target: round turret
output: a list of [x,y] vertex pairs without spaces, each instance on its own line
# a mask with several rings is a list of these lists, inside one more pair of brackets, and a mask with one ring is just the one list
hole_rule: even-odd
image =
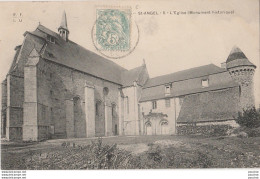
[[239,85],[239,89],[240,105],[241,109],[246,109],[254,107],[254,98],[253,83],[253,79],[254,73],[256,66],[248,60],[244,53],[237,47],[234,47],[231,51],[227,59],[226,63],[226,67],[229,72],[231,76]]

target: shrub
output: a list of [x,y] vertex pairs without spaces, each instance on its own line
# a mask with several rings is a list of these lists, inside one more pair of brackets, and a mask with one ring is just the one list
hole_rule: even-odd
[[162,155],[162,151],[160,146],[158,145],[156,145],[156,147],[151,146],[150,150],[147,152],[148,156],[148,158],[156,162],[161,162],[163,157]]
[[84,146],[76,145],[74,142],[71,146],[69,142],[63,142],[59,148],[50,152],[39,153],[33,152],[29,152],[26,157],[25,166],[26,169],[69,169],[126,169],[141,168],[140,161],[137,157],[135,157],[127,151],[119,149],[116,144],[112,145],[108,145],[103,143],[101,138],[97,139],[99,140],[94,140],[90,145]]
[[255,128],[248,130],[248,131],[247,134],[248,132],[248,137],[260,137],[260,127],[256,128]]
[[243,110],[243,113],[239,112],[238,115],[238,119],[237,117],[236,121],[240,126],[245,127],[252,128],[250,129],[260,127],[260,112],[258,112],[255,108],[254,106],[253,108],[245,110]]

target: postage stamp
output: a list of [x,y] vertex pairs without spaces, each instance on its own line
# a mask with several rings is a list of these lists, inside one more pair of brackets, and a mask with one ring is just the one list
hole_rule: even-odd
[[139,30],[138,26],[134,21],[132,17],[132,8],[128,6],[123,7],[113,6],[98,6],[95,11],[96,15],[96,20],[93,26],[92,31],[92,40],[93,44],[96,49],[102,56],[113,59],[117,59],[125,57],[132,53],[135,49],[139,41]]
[[101,50],[123,51],[131,49],[130,48],[130,31],[131,33],[130,26],[131,10],[129,9],[97,9],[97,13],[96,32],[96,37],[97,43],[101,46]]

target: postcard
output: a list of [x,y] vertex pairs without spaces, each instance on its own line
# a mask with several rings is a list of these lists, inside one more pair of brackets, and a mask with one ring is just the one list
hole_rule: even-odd
[[118,1],[93,1],[0,2],[0,33],[1,127],[1,162],[2,176],[10,177],[13,171],[18,170],[17,175],[22,178],[26,170],[94,170],[135,169],[226,169],[243,168],[252,169],[251,174],[258,177],[258,171],[254,168],[260,168],[260,122],[259,5],[258,0],[212,0]]

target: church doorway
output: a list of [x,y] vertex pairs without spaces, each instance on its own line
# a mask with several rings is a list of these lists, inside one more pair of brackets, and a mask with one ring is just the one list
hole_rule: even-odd
[[169,134],[169,130],[168,121],[164,120],[163,120],[160,125],[161,127],[161,133],[162,135],[166,135]]
[[145,124],[146,128],[146,135],[152,135],[152,127],[151,122],[148,122]]

